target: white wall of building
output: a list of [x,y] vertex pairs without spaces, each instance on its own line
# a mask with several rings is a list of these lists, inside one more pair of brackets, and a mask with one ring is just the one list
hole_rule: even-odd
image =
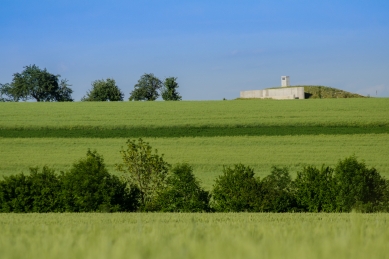
[[240,98],[250,98],[271,99],[305,99],[304,88],[305,87],[290,87],[286,88],[281,88],[271,89],[259,90],[241,91],[240,94]]

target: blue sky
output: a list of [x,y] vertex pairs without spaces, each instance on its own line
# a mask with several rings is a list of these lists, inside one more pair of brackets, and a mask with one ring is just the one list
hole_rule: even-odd
[[78,101],[90,89],[92,80],[114,78],[124,93],[126,99],[142,74],[153,73],[161,79],[172,76],[177,77],[180,85],[179,91],[185,100],[216,100],[237,98],[240,90],[248,90],[279,86],[281,75],[290,75],[292,85],[324,85],[372,96],[389,96],[389,1],[344,1],[340,0],[314,1],[250,1],[147,1],[115,1],[65,1],[61,0],[43,1],[0,0],[0,83],[10,82],[14,73],[22,71],[24,66],[34,64],[68,80],[74,90],[73,97]]

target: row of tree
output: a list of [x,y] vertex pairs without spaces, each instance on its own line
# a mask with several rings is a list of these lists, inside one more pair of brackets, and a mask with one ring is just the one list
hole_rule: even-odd
[[[25,66],[21,73],[14,73],[12,83],[0,84],[0,101],[10,101],[17,102],[20,100],[25,101],[33,99],[39,102],[50,102],[54,101],[59,102],[66,102],[73,101],[72,96],[73,90],[69,87],[71,86],[66,79],[60,79],[60,75],[55,75],[50,73],[45,69],[41,69],[35,65]],[[183,99],[177,91],[178,85],[176,76],[167,78],[163,82],[151,73],[149,74],[144,74],[138,81],[130,95],[129,101],[154,101],[161,95],[163,100],[168,101],[177,101]],[[92,87],[81,100],[84,101],[123,101],[125,95],[117,85],[114,79],[110,78],[106,79],[98,80],[92,82]]]
[[204,190],[193,173],[193,169],[187,162],[172,166],[147,143],[140,139],[138,141],[128,140],[126,148],[121,150],[122,162],[115,167],[123,174],[121,178],[108,173],[102,157],[96,152],[88,151],[86,157],[74,163],[69,171],[58,174],[48,167],[30,169],[30,175],[19,174],[6,177],[0,183],[0,212],[88,212],[97,211],[106,212],[129,211],[194,212],[347,212],[354,210],[365,212],[389,212],[389,181],[384,178],[373,168],[368,168],[364,162],[359,162],[354,155],[339,161],[335,168],[306,166],[299,171],[296,179],[292,180],[287,168],[273,167],[270,174],[262,179],[256,177],[252,168],[239,164],[229,167],[224,167],[223,172],[215,181],[211,192]]

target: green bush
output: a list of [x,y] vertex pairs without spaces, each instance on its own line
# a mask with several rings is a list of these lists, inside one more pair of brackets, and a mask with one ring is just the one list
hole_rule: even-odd
[[338,211],[348,212],[354,209],[359,211],[368,212],[372,212],[378,210],[386,198],[385,196],[387,188],[387,181],[382,177],[380,175],[375,168],[367,168],[364,162],[358,162],[355,156],[352,156],[339,161],[334,172],[334,177],[336,184],[337,191],[336,202]]
[[173,167],[170,174],[167,179],[167,187],[158,195],[156,208],[160,211],[167,212],[205,212],[210,211],[209,203],[210,193],[202,189],[199,182],[193,174],[193,169],[188,163],[181,163],[183,164],[178,164]]
[[62,189],[62,195],[66,212],[82,212],[101,211],[105,212],[126,211],[131,211],[136,210],[139,191],[135,188],[128,189],[126,183],[121,181],[117,176],[109,174],[105,166],[103,159],[96,151],[92,152],[88,149],[87,157],[76,162],[68,172],[62,173],[61,178],[63,186]]
[[213,197],[212,207],[217,211],[222,212],[230,212],[253,211],[258,201],[260,189],[259,179],[255,179],[253,169],[237,163],[233,168],[229,167],[223,167],[223,174],[217,178],[213,187],[212,197]]
[[261,189],[260,202],[256,206],[256,210],[266,212],[280,212],[297,211],[297,205],[294,193],[293,184],[292,180],[290,176],[287,168],[280,168],[273,166],[272,169],[271,174],[265,177],[261,182]]
[[57,175],[55,174],[53,170],[45,166],[40,173],[38,167],[30,168],[30,175],[26,176],[22,173],[17,175],[13,175],[8,177],[4,177],[4,181],[0,181],[0,212],[58,212],[63,210],[60,198],[61,185]]
[[301,171],[297,173],[297,177],[294,182],[294,186],[296,191],[296,199],[299,207],[305,211],[312,212],[332,212],[336,211],[336,188],[335,183],[333,177],[333,169],[326,167],[322,166],[320,170],[312,166],[306,166]]

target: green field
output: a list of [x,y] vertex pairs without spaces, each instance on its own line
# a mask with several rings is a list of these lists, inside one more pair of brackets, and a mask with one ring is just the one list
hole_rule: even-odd
[[[215,178],[222,173],[223,165],[242,163],[253,167],[260,178],[269,174],[272,165],[289,167],[293,177],[304,164],[323,165],[335,165],[338,160],[354,154],[368,165],[376,167],[380,173],[389,178],[389,99],[364,98],[360,99],[326,99],[277,101],[271,100],[251,100],[190,102],[50,103],[0,103],[0,177],[27,171],[29,167],[47,165],[59,171],[69,169],[72,163],[84,157],[88,148],[95,149],[104,156],[109,172],[116,174],[115,164],[121,162],[119,151],[128,138],[143,138],[165,155],[166,160],[171,163],[189,162],[205,188],[210,190]],[[214,258],[388,258],[386,247],[389,241],[389,214],[296,214],[254,214],[244,213],[214,214],[148,213],[86,214],[0,214],[0,258]]]
[[0,214],[0,259],[15,258],[70,258],[74,259],[125,258],[286,258],[317,258],[388,258],[387,245],[389,241],[389,214],[325,214],[321,213],[311,214],[250,214],[246,213],[212,214],[164,214],[152,213],[144,214],[138,213],[128,214]]
[[385,177],[389,175],[389,99],[357,99],[287,100],[283,101],[267,100],[170,102],[118,102],[36,103],[0,103],[0,175],[8,175],[28,171],[28,167],[48,165],[58,170],[67,170],[74,161],[84,156],[88,148],[95,149],[103,155],[110,171],[115,174],[114,165],[120,161],[119,151],[128,138],[143,137],[162,153],[170,163],[187,162],[194,166],[195,173],[209,190],[216,176],[220,174],[223,166],[238,163],[252,166],[260,177],[268,174],[272,165],[288,166],[293,174],[304,164],[323,165],[333,165],[340,159],[354,154],[360,159],[365,160],[368,166],[375,166]]

